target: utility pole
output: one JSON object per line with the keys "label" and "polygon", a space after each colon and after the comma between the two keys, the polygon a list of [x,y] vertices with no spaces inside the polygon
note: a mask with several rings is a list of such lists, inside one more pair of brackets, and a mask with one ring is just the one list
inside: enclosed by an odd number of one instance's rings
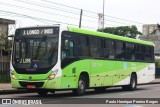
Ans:
{"label": "utility pole", "polygon": [[81,8],[80,15],[80,19],[79,24],[79,28],[81,28],[82,17],[83,11]]}
{"label": "utility pole", "polygon": [[103,0],[103,30],[104,28],[104,14],[105,4],[105,0]]}
{"label": "utility pole", "polygon": [[103,13],[98,13],[98,29],[104,29],[103,26]]}

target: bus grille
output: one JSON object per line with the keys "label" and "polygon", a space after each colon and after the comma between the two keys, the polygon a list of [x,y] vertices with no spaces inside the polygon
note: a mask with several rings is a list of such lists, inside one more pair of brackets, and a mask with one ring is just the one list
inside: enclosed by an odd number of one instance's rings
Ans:
{"label": "bus grille", "polygon": [[24,82],[20,81],[19,84],[23,87],[27,87],[27,85],[33,85],[37,87],[35,88],[42,87],[44,83],[45,82]]}

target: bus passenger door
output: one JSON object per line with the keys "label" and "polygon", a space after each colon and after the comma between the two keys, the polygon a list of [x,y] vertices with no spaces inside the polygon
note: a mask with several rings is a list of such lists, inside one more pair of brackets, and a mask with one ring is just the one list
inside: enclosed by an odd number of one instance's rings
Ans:
{"label": "bus passenger door", "polygon": [[77,45],[76,40],[76,38],[72,33],[68,32],[64,32],[62,35],[62,41],[61,45],[62,43],[61,52],[61,58],[62,62],[61,60],[62,75],[61,84],[61,88],[76,88],[77,85],[76,80],[77,80],[76,75],[77,71],[77,67],[75,63],[77,59],[76,58],[76,50],[75,50]]}

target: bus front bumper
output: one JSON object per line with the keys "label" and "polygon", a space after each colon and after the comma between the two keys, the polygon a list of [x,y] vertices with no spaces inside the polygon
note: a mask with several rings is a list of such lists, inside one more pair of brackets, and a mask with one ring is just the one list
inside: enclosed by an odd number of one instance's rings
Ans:
{"label": "bus front bumper", "polygon": [[31,88],[36,89],[60,89],[61,77],[57,77],[59,78],[55,78],[51,80],[42,80],[36,81],[38,80],[35,81],[25,80],[11,79],[11,84],[13,88],[18,88],[29,89],[33,89]]}

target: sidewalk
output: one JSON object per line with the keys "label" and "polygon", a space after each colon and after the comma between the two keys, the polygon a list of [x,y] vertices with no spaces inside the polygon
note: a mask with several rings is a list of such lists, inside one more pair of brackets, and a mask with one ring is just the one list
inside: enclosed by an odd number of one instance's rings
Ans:
{"label": "sidewalk", "polygon": [[16,89],[12,88],[11,84],[9,83],[0,83],[0,94],[9,94],[13,93],[11,94],[16,93],[14,94],[19,93],[25,93],[30,91],[23,89]]}
{"label": "sidewalk", "polygon": [[150,83],[151,84],[160,84],[160,78],[156,78],[155,80]]}
{"label": "sidewalk", "polygon": [[[12,88],[11,84],[9,83],[0,83],[0,94],[4,94],[15,93],[25,93],[30,92],[30,91],[23,89],[16,89]],[[160,78],[158,78],[156,79],[150,83],[148,84],[160,84]]]}

